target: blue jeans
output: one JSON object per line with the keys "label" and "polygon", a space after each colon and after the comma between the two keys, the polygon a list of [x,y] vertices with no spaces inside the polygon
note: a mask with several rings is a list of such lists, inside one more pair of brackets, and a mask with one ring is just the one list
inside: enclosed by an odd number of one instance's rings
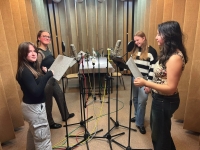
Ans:
{"label": "blue jeans", "polygon": [[171,118],[174,112],[178,109],[180,101],[178,93],[174,95],[170,96],[166,96],[154,93],[155,92],[152,92],[152,96],[153,98],[151,110],[150,122],[152,133],[151,138],[152,136],[152,141],[154,148],[154,150],[176,150],[174,143],[172,139],[170,131],[171,131]]}
{"label": "blue jeans", "polygon": [[141,127],[144,126],[144,122],[146,107],[148,96],[149,95],[145,93],[144,88],[145,87],[140,87],[142,88],[134,86],[134,83],[133,85],[133,90],[132,88],[133,94],[133,102],[135,110],[136,125]]}

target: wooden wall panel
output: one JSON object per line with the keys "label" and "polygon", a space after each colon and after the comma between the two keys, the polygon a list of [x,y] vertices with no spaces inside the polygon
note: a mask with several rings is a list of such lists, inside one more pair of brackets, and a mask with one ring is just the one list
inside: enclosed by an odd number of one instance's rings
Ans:
{"label": "wooden wall panel", "polygon": [[[1,88],[1,95],[0,107],[1,105],[0,114],[0,122],[1,126],[0,133],[0,137],[2,134],[4,138],[5,136],[6,141],[14,138],[14,129],[24,125],[24,121],[22,115],[20,104],[22,96],[22,93],[20,87],[17,82],[15,78],[16,71],[17,67],[17,49],[20,42],[27,41],[31,41],[35,43],[36,39],[36,28],[39,29],[39,27],[46,26],[49,30],[48,19],[44,17],[42,21],[39,19],[37,11],[40,10],[41,14],[47,14],[46,9],[46,5],[44,1],[39,1],[43,9],[37,5],[35,1],[31,0],[8,0],[6,1],[0,1],[0,43],[1,47],[0,52],[1,52],[0,59],[0,72],[1,82],[0,80]],[[4,140],[0,139],[1,142],[5,142]],[[1,97],[4,96],[4,98]]]}
{"label": "wooden wall panel", "polygon": [[[155,8],[156,13],[154,32],[153,34],[152,32],[152,37],[150,37],[154,40],[152,41],[155,49],[159,50],[159,48],[157,44],[157,41],[155,39],[156,33],[157,35],[158,24],[162,23],[163,21],[163,13],[164,1],[162,0],[157,0],[156,9]],[[151,46],[151,43],[150,44]],[[159,51],[158,52],[159,54]]]}
{"label": "wooden wall panel", "polygon": [[30,38],[31,42],[36,43],[36,36],[37,32],[35,26],[34,17],[33,13],[31,0],[27,0],[25,1],[26,7],[26,11],[28,19],[30,33],[31,39]]}
{"label": "wooden wall panel", "polygon": [[[172,19],[178,21],[182,29],[183,29],[184,18],[185,12],[185,0],[175,0],[177,1],[173,1]],[[177,11],[178,9],[178,13]]]}
{"label": "wooden wall panel", "polygon": [[11,117],[9,111],[9,107],[7,101],[7,97],[6,99],[4,84],[3,82],[4,78],[2,78],[2,74],[6,73],[4,71],[3,73],[2,67],[8,63],[7,60],[9,59],[5,56],[8,56],[8,51],[7,44],[5,36],[4,28],[3,23],[1,12],[0,10],[0,41],[1,49],[3,49],[3,51],[1,51],[0,60],[0,141],[3,142],[4,142],[11,139],[15,138],[14,131],[14,129]]}
{"label": "wooden wall panel", "polygon": [[[175,113],[174,116],[174,118],[179,119],[183,119],[185,108],[185,103],[186,105],[185,101],[182,101],[183,98],[184,100],[186,96],[187,98],[187,92],[185,92],[185,87],[187,87],[187,78],[184,77],[185,71],[184,71],[179,83],[178,89],[179,89],[181,101],[179,108]],[[183,17],[185,14],[185,1],[179,0],[175,1],[174,0],[173,6],[174,4],[173,9],[173,15],[172,13],[173,20],[174,20],[178,21],[183,31],[183,34],[187,37],[187,33],[183,30],[184,21],[184,17]],[[186,42],[187,38],[185,38],[185,42]],[[178,9],[178,14],[177,11],[177,7]],[[188,49],[187,50],[188,52]]]}
{"label": "wooden wall panel", "polygon": [[[21,43],[21,42],[25,41],[25,37],[24,36],[22,23],[20,11],[18,0],[15,0],[11,2],[10,5],[13,17],[14,27],[15,27],[16,37],[17,43]],[[17,87],[20,101],[22,100],[22,94],[20,86],[18,85],[17,80],[15,83]],[[15,66],[13,68],[13,72],[16,73],[17,65],[16,67],[17,63],[15,63]],[[15,52],[16,56],[15,54],[15,60],[17,57],[16,58],[17,54],[17,46],[13,52]]]}
{"label": "wooden wall panel", "polygon": [[151,45],[156,48],[154,44],[155,38],[156,29],[155,28],[157,27],[156,20],[155,15],[156,17],[156,13],[155,9],[156,11],[157,0],[151,0],[150,9],[149,22],[148,37],[148,41],[149,45]]}
{"label": "wooden wall panel", "polygon": [[16,34],[17,39],[17,43],[21,43],[22,42],[25,40],[23,30],[22,22],[21,18],[20,9],[19,5],[18,0],[13,0],[10,4],[11,9],[13,17],[14,26]]}
{"label": "wooden wall panel", "polygon": [[[179,119],[184,119],[184,115],[186,102],[187,101],[189,97],[188,93],[190,85],[191,75],[191,67],[193,59],[194,45],[194,41],[196,41],[192,38],[188,38],[191,37],[195,37],[196,33],[197,23],[198,13],[196,13],[199,9],[199,4],[198,6],[196,0],[192,0],[190,1],[186,1],[185,8],[185,14],[184,19],[183,30],[186,36],[186,38],[185,45],[187,50],[189,50],[188,54],[189,60],[186,66],[180,82],[181,85],[180,90],[181,93],[187,93],[187,95],[186,97],[182,97],[181,102],[182,102],[175,116],[177,118],[178,113],[179,115]],[[192,29],[194,30],[191,30]]]}
{"label": "wooden wall panel", "polygon": [[[148,41],[150,35],[149,34],[148,29],[149,31],[149,27],[150,21],[149,22],[150,16],[150,5],[151,1],[149,0],[144,1],[146,2],[146,7],[144,9],[145,13],[144,14],[144,21],[145,19],[144,29],[143,30],[146,35]],[[150,46],[149,40],[148,43]]]}
{"label": "wooden wall panel", "polygon": [[14,129],[8,106],[7,101],[5,94],[5,88],[4,90],[1,74],[0,72],[0,105],[1,103],[0,108],[0,134],[1,132],[0,136],[0,140],[2,143],[15,138]]}
{"label": "wooden wall panel", "polygon": [[30,31],[29,26],[27,13],[26,8],[25,0],[18,0],[18,1],[20,5],[19,6],[21,18],[23,29],[23,30],[25,41],[31,41]]}
{"label": "wooden wall panel", "polygon": [[4,57],[5,62],[3,66],[1,64],[1,73],[3,84],[5,90],[5,94],[7,101],[10,113],[13,123],[14,128],[20,127],[24,124],[21,111],[19,96],[17,90],[16,82],[15,78],[15,74],[13,71],[15,67],[16,69],[17,59],[17,50],[16,50],[18,46],[15,29],[14,25],[13,18],[9,1],[0,1],[0,8],[2,16],[3,30],[5,30],[0,33],[5,33],[4,37],[8,43],[6,48],[3,50],[8,52],[7,53]]}
{"label": "wooden wall panel", "polygon": [[[200,39],[200,10],[196,10],[198,17],[197,25],[196,34],[194,37],[194,50],[192,59],[191,60],[191,56],[189,61],[192,61],[190,78],[190,82],[189,86],[188,97],[186,103],[185,113],[184,120],[184,128],[190,130],[198,132],[200,132],[200,119],[196,119],[199,115],[196,114],[200,114],[200,110],[198,106],[200,106],[200,85],[199,87],[200,81],[200,68],[199,66],[200,62],[200,58],[198,57],[200,53],[199,47],[200,47],[199,41]],[[199,5],[200,7],[200,4]]]}
{"label": "wooden wall panel", "polygon": [[164,0],[164,7],[163,12],[165,12],[161,14],[163,14],[163,22],[166,21],[172,20],[172,16],[173,10],[172,12],[173,8],[174,5],[173,4],[174,0]]}
{"label": "wooden wall panel", "polygon": [[194,60],[191,69],[191,78],[189,88],[188,98],[187,100],[185,112],[184,121],[184,128],[192,131],[199,132],[200,134],[200,121],[199,117],[200,111],[199,107],[200,105],[200,89],[199,85],[200,81],[200,69],[199,65],[200,63],[200,59],[198,60]]}

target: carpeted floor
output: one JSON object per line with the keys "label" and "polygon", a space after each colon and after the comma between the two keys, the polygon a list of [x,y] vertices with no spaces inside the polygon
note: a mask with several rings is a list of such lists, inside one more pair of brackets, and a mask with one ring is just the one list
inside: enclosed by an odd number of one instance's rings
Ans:
{"label": "carpeted floor", "polygon": [[[130,102],[130,83],[131,81],[130,76],[124,76],[126,91],[123,87],[119,82],[118,103],[116,103],[116,78],[113,82],[113,93],[110,94],[110,116],[114,121],[114,122],[109,118],[108,111],[108,95],[101,99],[102,103],[101,104],[100,99],[97,95],[97,100],[94,101],[93,98],[89,98],[88,105],[85,110],[85,118],[88,118],[92,116],[92,118],[87,121],[86,126],[87,131],[91,134],[90,138],[85,137],[85,139],[82,137],[72,137],[68,138],[69,144],[68,146],[74,148],[78,150],[111,150],[109,149],[118,150],[125,149],[129,146],[133,149],[153,149],[151,141],[151,132],[149,123],[150,117],[149,118],[151,103],[152,99],[150,94],[147,104],[145,121],[145,125],[147,133],[143,135],[136,128],[135,123],[131,123],[131,128],[137,130],[136,132],[131,130],[129,137],[129,132],[128,128],[129,124]],[[69,111],[75,113],[75,117],[68,120],[67,124],[71,124],[78,123],[75,125],[71,125],[66,128],[64,127],[60,129],[55,129],[51,130],[53,147],[58,150],[59,149],[66,149],[67,144],[66,133],[67,128],[69,135],[80,136],[86,135],[85,130],[83,126],[81,126],[81,120],[84,120],[84,117],[81,117],[80,98],[78,87],[78,81],[74,79],[69,82],[68,87],[66,91],[66,100]],[[172,119],[172,136],[174,140],[177,150],[198,150],[199,146],[199,134],[188,131],[183,128],[183,123],[180,121]],[[20,128],[16,130],[16,139],[10,141],[3,144],[2,145],[3,150],[25,150],[26,144],[27,123],[25,123],[25,126]],[[53,111],[53,116],[56,123],[66,124],[62,120],[56,104],[54,102]],[[75,147],[73,146],[83,140],[84,142]],[[134,113],[134,109],[132,106],[132,118]],[[117,144],[111,140],[116,140],[119,144]],[[115,136],[118,134],[122,134],[124,135]],[[98,133],[96,133],[100,130],[104,130]],[[124,148],[120,146],[122,144]],[[105,84],[102,82],[103,86]]]}

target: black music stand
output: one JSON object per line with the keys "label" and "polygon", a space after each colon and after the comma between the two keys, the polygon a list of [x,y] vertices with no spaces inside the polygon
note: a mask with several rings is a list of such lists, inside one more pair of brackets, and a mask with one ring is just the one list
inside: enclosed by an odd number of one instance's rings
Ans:
{"label": "black music stand", "polygon": [[[151,149],[132,149],[130,145],[131,130],[136,131],[137,131],[136,129],[132,129],[131,126],[131,121],[132,107],[132,103],[133,97],[132,93],[133,83],[133,77],[131,74],[131,84],[130,97],[130,101],[129,116],[129,127],[127,127],[120,125],[118,125],[129,129],[128,142],[128,146],[126,147],[118,142],[114,140],[111,140],[115,143],[126,150],[153,150]],[[114,59],[113,57],[113,61],[119,68],[123,68],[129,70],[129,68],[126,64],[122,57],[115,57]],[[119,123],[116,120],[115,124]],[[115,121],[111,118],[113,122]],[[117,107],[116,111],[118,109]]]}
{"label": "black music stand", "polygon": [[117,77],[116,92],[116,120],[115,122],[113,118],[109,118],[113,121],[114,125],[114,126],[111,130],[115,128],[115,127],[119,127],[120,126],[128,129],[132,129],[131,130],[136,132],[138,130],[130,128],[119,124],[118,119],[118,68],[121,68],[129,70],[129,69],[122,57],[111,57],[111,58],[116,65],[117,67]]}

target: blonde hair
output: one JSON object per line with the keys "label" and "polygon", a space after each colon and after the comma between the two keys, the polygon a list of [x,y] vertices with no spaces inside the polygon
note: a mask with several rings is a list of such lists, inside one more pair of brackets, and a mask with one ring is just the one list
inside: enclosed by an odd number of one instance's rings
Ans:
{"label": "blonde hair", "polygon": [[[140,60],[144,60],[148,59],[148,45],[145,33],[141,31],[139,31],[133,36],[139,36],[137,37],[145,38],[144,42],[141,47],[141,53],[140,58],[139,56]],[[135,43],[133,50],[132,51],[132,55],[133,59],[136,59],[138,52],[140,48],[140,47],[138,47]]]}

